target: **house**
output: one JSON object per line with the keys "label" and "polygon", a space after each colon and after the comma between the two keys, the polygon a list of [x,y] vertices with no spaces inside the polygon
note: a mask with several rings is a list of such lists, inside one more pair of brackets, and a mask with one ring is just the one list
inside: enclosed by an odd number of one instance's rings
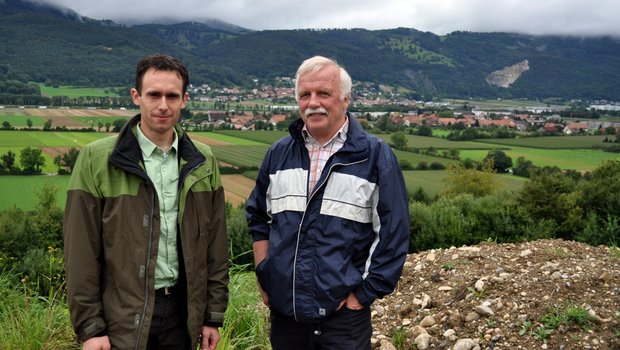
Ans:
{"label": "house", "polygon": [[571,122],[566,125],[563,130],[564,134],[569,135],[577,134],[587,132],[588,128],[588,127],[587,123],[583,122]]}
{"label": "house", "polygon": [[282,114],[275,114],[270,118],[269,123],[270,123],[275,126],[278,122],[282,122],[285,121],[286,117],[286,115]]}

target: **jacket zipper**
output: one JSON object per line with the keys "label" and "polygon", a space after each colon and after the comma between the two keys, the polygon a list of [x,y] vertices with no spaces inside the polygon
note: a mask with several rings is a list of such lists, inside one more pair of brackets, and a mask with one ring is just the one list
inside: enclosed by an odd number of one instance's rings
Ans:
{"label": "jacket zipper", "polygon": [[336,163],[331,165],[325,178],[325,180],[317,185],[312,192],[307,202],[298,228],[296,244],[293,264],[292,285],[292,289],[293,315],[295,320],[298,321],[296,309],[296,275],[297,257],[298,253],[302,227],[305,219],[308,207],[314,196],[325,184],[327,180],[331,175],[332,171],[335,166],[349,166],[357,164],[364,162],[368,160],[368,158],[367,158],[351,163]]}

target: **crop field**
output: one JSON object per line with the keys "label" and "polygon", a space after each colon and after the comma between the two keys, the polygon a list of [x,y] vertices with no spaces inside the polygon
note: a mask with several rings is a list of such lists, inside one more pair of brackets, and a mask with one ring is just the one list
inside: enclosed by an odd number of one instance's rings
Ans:
{"label": "crop field", "polygon": [[253,145],[249,146],[243,145],[215,145],[211,146],[216,157],[219,162],[224,162],[234,166],[245,167],[258,167],[260,166],[269,146],[265,144],[260,144],[258,145]]}
{"label": "crop field", "polygon": [[0,123],[9,122],[12,127],[23,128],[27,128],[28,125],[26,120],[30,119],[32,123],[32,127],[42,127],[46,121],[44,118],[31,116],[22,115],[14,114],[10,114],[8,115],[0,115]]}
{"label": "crop field", "polygon": [[590,136],[555,136],[533,137],[528,137],[512,139],[499,139],[479,140],[480,143],[501,145],[504,146],[510,146],[527,147],[545,149],[590,149],[596,145],[605,145],[604,140],[605,136],[597,135],[592,135]]}
{"label": "crop field", "polygon": [[56,96],[79,97],[90,96],[94,97],[115,96],[119,94],[111,93],[105,88],[90,88],[70,86],[63,86],[55,87],[47,86],[44,84],[38,84],[41,90],[42,95],[52,97]]}
{"label": "crop field", "polygon": [[[620,160],[620,155],[613,153],[590,149],[557,149],[551,150],[520,147],[512,147],[511,149],[503,151],[512,159],[514,166],[518,157],[523,157],[527,160],[532,161],[533,165],[541,167],[546,166],[556,166],[562,169],[566,170],[570,169],[575,170],[592,170],[600,166],[607,160]],[[482,160],[488,153],[488,151],[480,150],[463,150],[460,154],[461,159],[469,158],[473,160]]]}
{"label": "crop field", "polygon": [[0,147],[80,147],[92,141],[111,135],[103,132],[57,132],[35,131],[0,131]]}
{"label": "crop field", "polygon": [[111,123],[118,119],[122,119],[126,121],[131,118],[128,116],[122,116],[110,115],[108,116],[73,116],[69,118],[85,127],[91,127],[98,131],[98,126],[99,122],[102,122],[104,126],[100,129],[105,130],[105,123]]}
{"label": "crop field", "polygon": [[[412,135],[406,135],[407,139],[407,147],[412,148],[419,148],[426,149],[432,147],[436,149],[488,149],[497,148],[499,147],[480,142],[474,141],[451,141],[447,139],[438,137],[432,137]],[[377,136],[385,140],[386,142],[391,143],[391,134],[381,134]]]}
{"label": "crop field", "polygon": [[217,131],[218,134],[222,134],[226,135],[233,136],[267,144],[271,144],[286,136],[290,134],[286,131],[279,131],[275,130],[271,131],[262,130],[252,131],[228,130]]}
{"label": "crop field", "polygon": [[219,133],[211,132],[190,132],[189,135],[196,139],[200,138],[204,143],[211,144],[215,144],[224,145],[222,144],[231,145],[247,146],[256,145],[262,145],[262,143],[254,141],[250,139],[233,136]]}
{"label": "crop field", "polygon": [[411,165],[415,167],[421,162],[425,162],[429,165],[434,162],[442,164],[445,166],[450,163],[455,162],[455,160],[439,157],[409,152],[397,150],[393,150],[400,163],[404,160],[408,161]]}
{"label": "crop field", "polygon": [[42,176],[0,176],[0,210],[0,212],[12,207],[16,207],[25,210],[32,210],[36,201],[35,195],[35,191],[40,190],[45,182],[50,181],[57,186],[58,190],[56,194],[56,202],[63,209],[66,199],[66,191],[69,179],[69,176]]}

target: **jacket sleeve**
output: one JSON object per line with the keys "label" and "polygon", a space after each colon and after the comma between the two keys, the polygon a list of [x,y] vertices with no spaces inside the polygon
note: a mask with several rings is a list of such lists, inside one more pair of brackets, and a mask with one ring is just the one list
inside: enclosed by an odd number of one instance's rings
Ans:
{"label": "jacket sleeve", "polygon": [[106,324],[102,316],[102,309],[100,284],[102,271],[102,265],[101,215],[103,202],[98,192],[93,173],[89,148],[85,147],[81,151],[69,183],[63,226],[65,265],[67,288],[67,293],[71,322],[78,337],[83,341],[96,335],[100,334],[106,330]]}
{"label": "jacket sleeve", "polygon": [[371,250],[370,262],[362,284],[353,291],[361,304],[368,306],[376,299],[384,296],[392,292],[396,286],[401,275],[408,249],[409,223],[408,198],[403,176],[395,156],[389,147],[385,143],[381,143],[381,155],[376,165],[379,170],[378,184],[379,192],[378,201],[376,205],[376,211],[373,215],[373,225],[378,238],[375,249]]}
{"label": "jacket sleeve", "polygon": [[[220,182],[217,186],[214,193],[212,206],[213,210],[209,231],[215,234],[209,235],[208,249],[209,251],[208,255],[209,259],[207,263],[208,272],[207,295],[207,306],[203,324],[211,326],[222,327],[224,320],[224,316],[228,301],[228,285],[229,281],[228,268],[228,245],[226,219],[226,206],[224,190]],[[219,182],[219,172],[215,163],[214,168]]]}
{"label": "jacket sleeve", "polygon": [[269,207],[268,203],[267,192],[270,182],[268,167],[271,157],[272,149],[270,149],[264,158],[256,180],[255,186],[248,199],[246,205],[246,217],[248,224],[249,232],[252,236],[254,241],[267,240],[269,239],[270,224],[271,220]]}

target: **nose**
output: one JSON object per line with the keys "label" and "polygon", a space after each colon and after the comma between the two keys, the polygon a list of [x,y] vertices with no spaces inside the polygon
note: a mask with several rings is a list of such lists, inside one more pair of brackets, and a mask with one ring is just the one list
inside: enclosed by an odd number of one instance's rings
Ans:
{"label": "nose", "polygon": [[167,100],[165,96],[162,96],[159,101],[157,108],[161,111],[166,111],[168,108]]}
{"label": "nose", "polygon": [[320,101],[317,94],[313,93],[312,93],[308,101],[308,106],[313,109],[321,106]]}

